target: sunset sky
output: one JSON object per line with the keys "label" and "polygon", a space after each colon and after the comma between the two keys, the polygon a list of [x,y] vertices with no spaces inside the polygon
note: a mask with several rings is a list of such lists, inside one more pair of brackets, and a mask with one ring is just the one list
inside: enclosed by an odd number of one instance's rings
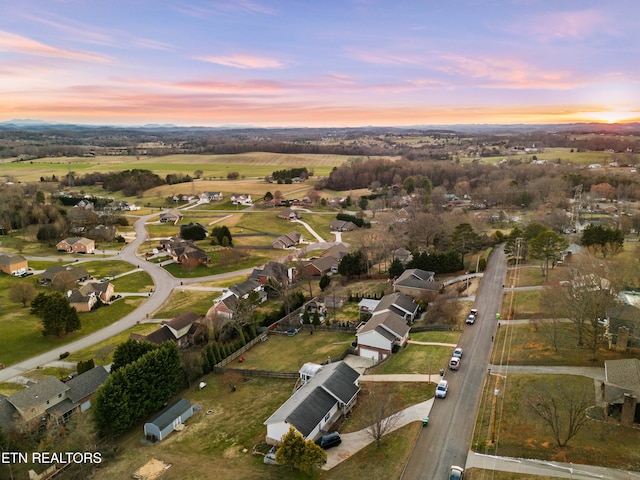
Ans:
{"label": "sunset sky", "polygon": [[29,119],[74,123],[139,125],[151,123],[211,126],[233,125],[276,126],[394,126],[484,123],[560,123],[590,121],[640,121],[640,3],[636,0],[456,0],[214,0],[210,1],[168,0],[0,0],[0,120]]}

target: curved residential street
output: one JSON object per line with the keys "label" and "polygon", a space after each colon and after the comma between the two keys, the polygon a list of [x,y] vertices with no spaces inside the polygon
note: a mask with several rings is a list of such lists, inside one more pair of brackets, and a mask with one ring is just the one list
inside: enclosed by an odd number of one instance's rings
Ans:
{"label": "curved residential street", "polygon": [[[145,227],[148,220],[158,214],[154,213],[139,218],[134,225],[136,235],[134,240],[123,248],[120,252],[110,256],[91,256],[90,260],[105,260],[112,259],[123,260],[148,273],[154,282],[154,290],[149,299],[135,310],[121,319],[100,330],[74,341],[0,370],[0,382],[5,382],[26,372],[59,360],[60,353],[78,351],[92,346],[111,337],[127,330],[159,309],[169,297],[174,288],[179,288],[181,284],[186,285],[207,281],[218,280],[251,273],[253,268],[240,270],[197,278],[177,279],[160,266],[152,262],[147,262],[136,255],[137,248],[149,237]],[[51,260],[51,257],[39,257],[40,259]]]}

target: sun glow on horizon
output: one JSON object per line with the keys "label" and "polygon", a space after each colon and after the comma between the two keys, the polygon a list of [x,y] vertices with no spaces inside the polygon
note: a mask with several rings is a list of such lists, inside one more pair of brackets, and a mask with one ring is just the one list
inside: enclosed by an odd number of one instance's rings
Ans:
{"label": "sun glow on horizon", "polygon": [[636,121],[640,121],[640,112],[636,111],[620,111],[614,110],[612,111],[603,111],[581,112],[580,116],[583,120],[593,121],[601,123],[613,124],[614,123],[620,123]]}

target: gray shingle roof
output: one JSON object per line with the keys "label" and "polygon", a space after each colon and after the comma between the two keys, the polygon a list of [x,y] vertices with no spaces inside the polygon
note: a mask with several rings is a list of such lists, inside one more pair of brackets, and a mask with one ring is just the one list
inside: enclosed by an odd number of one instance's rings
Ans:
{"label": "gray shingle roof", "polygon": [[640,359],[632,358],[634,359],[625,359],[605,361],[605,401],[608,403],[622,403],[624,394],[631,394],[640,397]]}
{"label": "gray shingle roof", "polygon": [[157,426],[161,431],[169,425],[172,424],[175,419],[187,411],[191,406],[189,400],[183,398],[175,401],[170,404],[162,410],[154,417],[146,423],[151,423]]}
{"label": "gray shingle roof", "polygon": [[34,384],[28,387],[23,390],[8,397],[7,400],[22,414],[32,408],[39,406],[60,394],[63,394],[69,390],[69,386],[54,377],[44,377]]}
{"label": "gray shingle roof", "polygon": [[348,404],[358,392],[359,388],[355,383],[360,374],[344,362],[340,361],[326,365],[298,390],[277,410],[263,423],[266,425],[286,421],[292,425],[302,434],[306,437],[333,407],[338,401],[344,404]]}
{"label": "gray shingle roof", "polygon": [[409,297],[397,291],[396,293],[385,295],[374,309],[374,313],[389,309],[402,316],[406,313],[413,315],[417,313],[419,306]]}
{"label": "gray shingle roof", "polygon": [[106,380],[109,375],[109,373],[104,366],[97,366],[92,369],[87,371],[65,383],[70,388],[66,395],[75,403],[76,403],[93,394]]}
{"label": "gray shingle roof", "polygon": [[366,333],[366,332],[374,330],[379,332],[378,327],[383,328],[390,332],[398,338],[402,338],[407,335],[410,329],[403,317],[388,310],[373,315],[369,320],[358,332],[358,334]]}

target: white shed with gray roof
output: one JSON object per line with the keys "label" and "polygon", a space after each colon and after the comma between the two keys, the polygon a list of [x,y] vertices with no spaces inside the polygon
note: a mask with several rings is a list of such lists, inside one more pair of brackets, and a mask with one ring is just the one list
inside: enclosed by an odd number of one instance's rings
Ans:
{"label": "white shed with gray roof", "polygon": [[144,433],[146,437],[156,441],[161,441],[185,421],[193,415],[193,407],[187,399],[182,398],[175,401],[170,404],[144,425]]}

